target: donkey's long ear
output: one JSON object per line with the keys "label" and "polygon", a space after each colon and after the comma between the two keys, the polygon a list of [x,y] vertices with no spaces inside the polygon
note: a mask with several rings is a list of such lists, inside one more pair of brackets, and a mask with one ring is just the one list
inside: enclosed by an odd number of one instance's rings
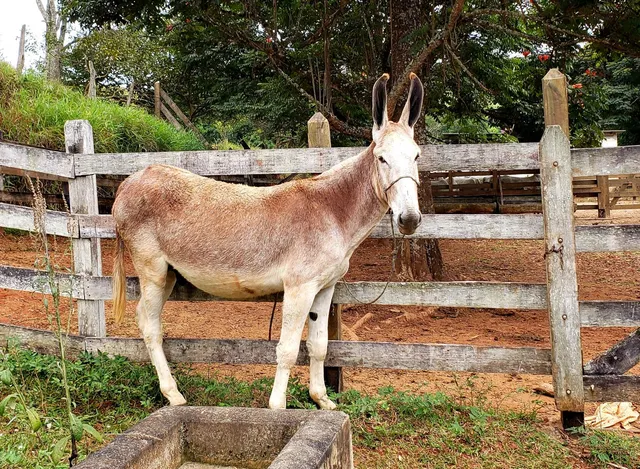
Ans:
{"label": "donkey's long ear", "polygon": [[420,116],[423,102],[423,94],[424,96],[423,86],[419,78],[412,72],[410,76],[411,83],[407,101],[405,105],[399,122],[407,125],[412,128]]}
{"label": "donkey's long ear", "polygon": [[372,97],[373,136],[374,142],[380,131],[386,126],[388,121],[387,110],[387,98],[386,85],[389,78],[389,75],[385,73],[376,81],[373,88]]}

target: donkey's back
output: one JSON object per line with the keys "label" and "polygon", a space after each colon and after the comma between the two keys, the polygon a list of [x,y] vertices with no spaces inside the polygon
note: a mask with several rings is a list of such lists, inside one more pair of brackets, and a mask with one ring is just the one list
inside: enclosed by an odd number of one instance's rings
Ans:
{"label": "donkey's back", "polygon": [[266,188],[259,188],[222,182],[199,176],[185,170],[165,165],[152,165],[126,179],[121,185],[113,206],[113,213],[119,236],[129,248],[137,271],[158,271],[159,276],[169,264],[197,287],[211,294],[231,299],[244,299],[283,291],[283,278],[296,276],[296,270],[305,270],[310,274],[316,274],[304,259],[306,253],[313,262],[326,244],[326,237],[319,236],[329,224],[315,211],[310,208],[313,202],[307,193],[307,184],[296,183]]}

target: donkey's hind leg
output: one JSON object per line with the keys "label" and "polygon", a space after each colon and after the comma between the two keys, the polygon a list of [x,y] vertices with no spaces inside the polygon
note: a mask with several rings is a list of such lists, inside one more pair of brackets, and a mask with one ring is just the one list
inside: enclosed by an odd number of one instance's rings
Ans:
{"label": "donkey's hind leg", "polygon": [[175,272],[167,271],[168,265],[163,259],[144,262],[144,268],[136,268],[139,274],[141,291],[141,297],[137,309],[137,320],[150,356],[151,361],[155,368],[159,379],[161,393],[169,400],[170,405],[184,405],[186,401],[182,394],[178,391],[176,382],[171,374],[162,346],[162,336],[161,311],[175,284],[176,280]]}
{"label": "donkey's hind leg", "polygon": [[328,342],[328,319],[333,295],[335,287],[335,285],[320,291],[316,296],[309,314],[307,347],[310,359],[310,396],[317,403],[321,409],[328,410],[333,410],[337,406],[328,398],[324,378],[324,361],[326,357]]}

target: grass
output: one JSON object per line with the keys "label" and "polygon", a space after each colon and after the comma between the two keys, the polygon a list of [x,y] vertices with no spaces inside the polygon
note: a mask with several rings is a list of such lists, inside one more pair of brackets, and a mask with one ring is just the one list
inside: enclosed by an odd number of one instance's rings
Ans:
{"label": "grass", "polygon": [[[369,396],[349,390],[340,396],[340,409],[351,416],[356,467],[367,468],[476,468],[571,468],[579,464],[583,467],[606,468],[612,463],[629,468],[640,466],[640,440],[612,432],[587,431],[572,439],[562,438],[560,432],[544,426],[537,418],[534,410],[517,412],[500,410],[490,406],[477,389],[453,397],[441,393],[416,395],[384,388]],[[51,460],[55,444],[64,433],[65,404],[57,359],[13,346],[0,355],[0,369],[9,369],[19,382],[29,406],[34,406],[43,417],[43,427],[35,434],[31,429],[29,421],[19,409],[6,409],[0,420],[0,468],[67,468],[64,462],[55,463]],[[164,404],[153,368],[149,365],[135,364],[125,359],[85,354],[67,364],[74,411],[85,422],[94,426],[108,441]],[[231,378],[208,379],[183,366],[175,370],[179,386],[191,405],[243,406],[267,406],[272,380],[263,379],[248,383]],[[289,407],[314,409],[306,387],[293,379],[288,390]],[[90,438],[84,438],[78,448],[81,459],[102,445]],[[11,387],[0,383],[0,399],[11,392]],[[464,387],[474,383],[460,383]]]}
{"label": "grass", "polygon": [[87,119],[93,127],[95,148],[96,153],[193,150],[203,149],[202,143],[191,133],[177,130],[166,122],[149,114],[143,109],[135,106],[125,107],[100,99],[89,99],[79,92],[60,84],[48,82],[45,78],[32,72],[19,77],[7,63],[0,62],[0,128],[6,140],[57,150],[64,151],[64,123],[68,120]]}

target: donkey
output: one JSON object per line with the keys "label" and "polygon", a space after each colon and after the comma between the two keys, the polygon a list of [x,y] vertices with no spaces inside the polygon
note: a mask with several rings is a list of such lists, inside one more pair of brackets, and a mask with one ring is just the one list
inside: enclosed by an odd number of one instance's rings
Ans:
{"label": "donkey", "polygon": [[372,100],[373,142],[366,150],[313,178],[262,188],[224,183],[196,175],[188,171],[165,165],[152,165],[130,176],[120,185],[113,207],[117,236],[117,248],[114,269],[114,309],[117,322],[121,322],[125,311],[124,247],[128,248],[140,280],[141,297],[136,310],[137,322],[158,375],[161,391],[171,405],[183,405],[187,402],[178,390],[162,348],[161,311],[176,282],[175,270],[196,287],[215,296],[238,300],[284,292],[281,335],[276,351],[277,369],[269,403],[273,409],[286,407],[286,390],[291,368],[296,362],[305,321],[309,317],[307,346],[310,358],[310,396],[323,409],[334,409],[335,405],[327,396],[323,373],[328,341],[328,318],[335,285],[347,271],[351,255],[391,207],[394,221],[402,234],[413,234],[421,221],[418,199],[418,160],[420,149],[413,139],[413,127],[421,112],[424,88],[418,77],[412,73],[408,99],[398,122],[388,120],[386,86],[389,76],[385,74],[374,83]]}

